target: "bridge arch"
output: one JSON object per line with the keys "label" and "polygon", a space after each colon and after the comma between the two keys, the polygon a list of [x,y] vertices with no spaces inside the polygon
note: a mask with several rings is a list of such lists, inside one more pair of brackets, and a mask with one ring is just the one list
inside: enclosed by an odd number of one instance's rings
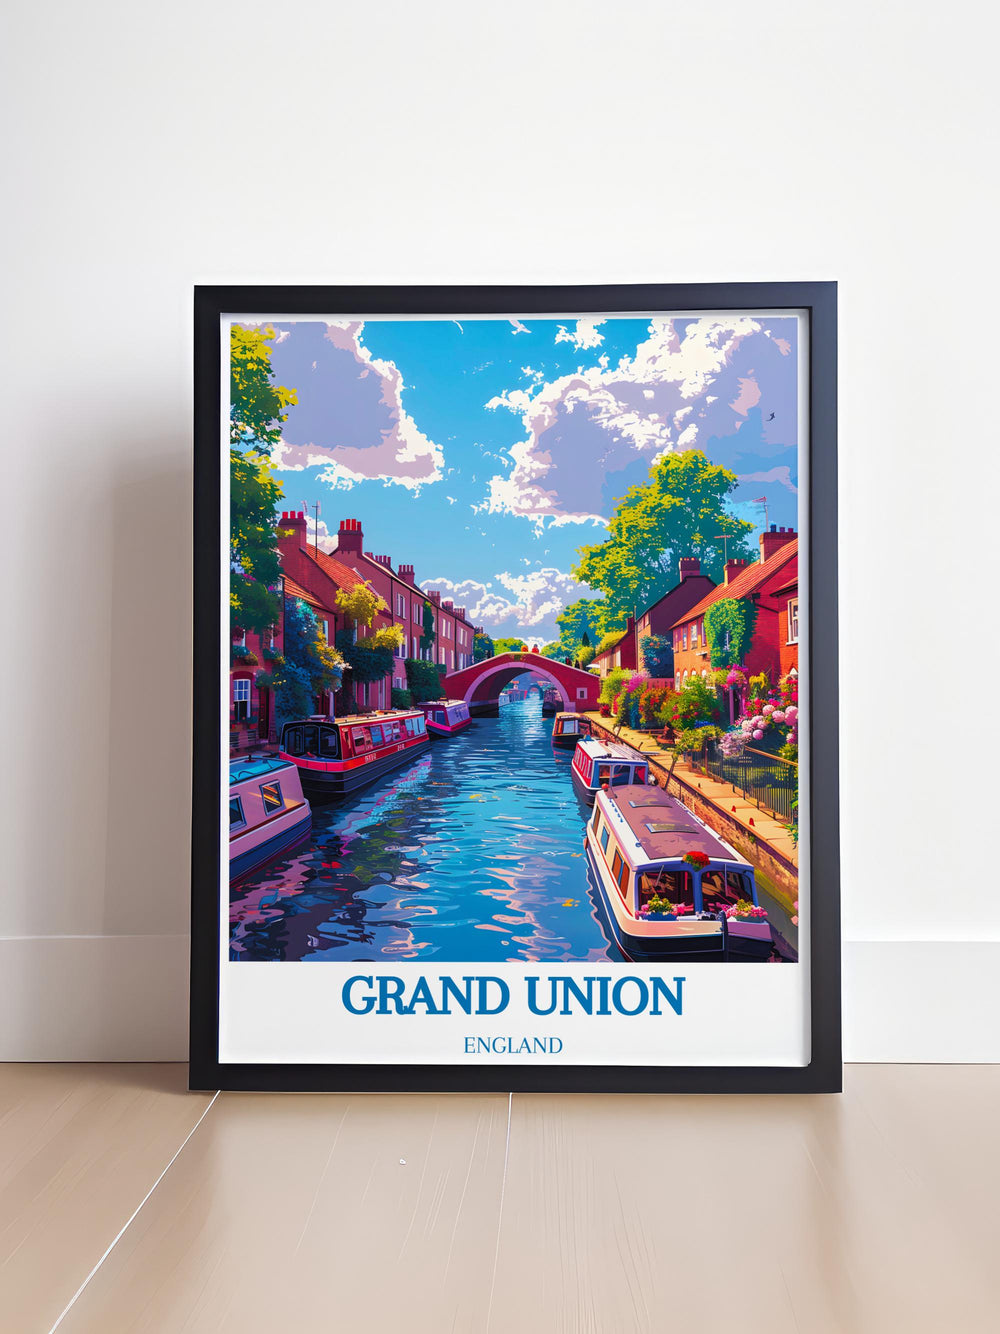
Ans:
{"label": "bridge arch", "polygon": [[569,711],[575,706],[566,688],[552,672],[538,667],[533,663],[529,666],[522,662],[502,662],[494,658],[479,665],[487,669],[492,661],[498,664],[490,670],[481,671],[475,679],[467,685],[464,697],[466,703],[484,703],[496,700],[502,687],[530,672],[542,677],[558,689],[563,709]]}
{"label": "bridge arch", "polygon": [[476,663],[447,675],[444,684],[449,696],[472,704],[483,704],[495,702],[502,687],[519,676],[529,674],[556,688],[563,708],[567,710],[583,710],[595,708],[601,683],[595,675],[535,653],[507,653]]}

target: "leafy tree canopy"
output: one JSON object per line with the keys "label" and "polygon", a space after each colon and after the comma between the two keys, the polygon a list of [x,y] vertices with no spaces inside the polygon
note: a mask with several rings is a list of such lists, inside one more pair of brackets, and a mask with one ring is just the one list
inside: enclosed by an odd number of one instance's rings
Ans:
{"label": "leafy tree canopy", "polygon": [[230,370],[230,442],[233,447],[243,447],[267,456],[280,439],[282,425],[287,417],[287,408],[297,403],[296,391],[272,383],[271,360],[271,341],[276,336],[273,326],[249,328],[233,325],[231,329]]}
{"label": "leafy tree canopy", "polygon": [[480,662],[494,655],[494,640],[487,634],[481,633],[474,636],[473,653],[473,662]]}
{"label": "leafy tree canopy", "polygon": [[388,610],[387,603],[366,583],[360,583],[349,589],[338,589],[336,596],[337,605],[347,618],[355,623],[370,626],[377,612]]}
{"label": "leafy tree canopy", "polygon": [[523,652],[528,649],[524,640],[516,637],[499,638],[494,641],[494,645],[495,655],[512,652]]}
{"label": "leafy tree canopy", "polygon": [[275,507],[281,495],[281,486],[273,477],[267,461],[256,461],[236,450],[230,450],[230,498],[231,619],[234,625],[261,633],[279,620],[280,600],[277,591],[281,574],[275,538]]}
{"label": "leafy tree canopy", "polygon": [[582,548],[573,576],[604,592],[609,622],[624,624],[625,618],[652,605],[678,582],[678,560],[688,556],[700,558],[702,571],[720,583],[728,546],[728,559],[751,559],[753,554],[746,540],[754,525],[735,517],[725,506],[739,482],[735,474],[710,462],[700,450],[666,454],[652,467],[648,483],[631,487],[612,513],[607,541]]}
{"label": "leafy tree canopy", "polygon": [[[559,643],[563,655],[575,658],[580,647],[595,642],[605,631],[615,627],[606,623],[607,607],[603,599],[581,599],[566,607],[556,618],[560,631]],[[624,619],[620,627],[624,630]]]}

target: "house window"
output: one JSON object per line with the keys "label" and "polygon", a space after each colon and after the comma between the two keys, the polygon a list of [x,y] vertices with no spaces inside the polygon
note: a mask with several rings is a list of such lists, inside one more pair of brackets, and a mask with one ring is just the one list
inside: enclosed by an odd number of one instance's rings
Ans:
{"label": "house window", "polygon": [[238,721],[244,720],[249,716],[250,693],[250,680],[246,678],[238,678],[233,681],[233,718]]}
{"label": "house window", "polygon": [[686,627],[682,633],[682,648],[686,650],[688,646],[688,641],[687,630]]}
{"label": "house window", "polygon": [[329,642],[329,621],[325,618],[322,622],[322,629],[324,638]]}
{"label": "house window", "polygon": [[416,601],[412,605],[412,619],[415,624],[420,624],[421,620],[421,612]]}
{"label": "house window", "polygon": [[699,628],[697,622],[692,626],[691,635],[691,645],[692,649],[697,648],[698,643]]}
{"label": "house window", "polygon": [[405,596],[399,592],[397,595],[397,615],[402,617],[405,616]]}
{"label": "house window", "polygon": [[787,642],[790,644],[798,642],[799,636],[799,603],[798,598],[790,600],[787,607],[788,637]]}

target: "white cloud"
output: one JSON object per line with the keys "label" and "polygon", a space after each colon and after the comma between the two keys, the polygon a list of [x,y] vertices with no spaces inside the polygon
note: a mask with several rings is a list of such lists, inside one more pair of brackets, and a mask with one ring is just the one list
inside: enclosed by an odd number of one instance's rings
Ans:
{"label": "white cloud", "polygon": [[598,326],[602,325],[607,322],[602,319],[581,319],[576,322],[575,330],[571,332],[564,326],[560,325],[555,338],[555,343],[570,342],[579,350],[594,349],[604,342],[604,335],[598,332]]}
{"label": "white cloud", "polygon": [[528,628],[543,625],[554,626],[556,617],[565,606],[583,597],[595,596],[592,590],[566,573],[552,567],[545,567],[519,574],[500,572],[487,584],[473,580],[454,582],[445,578],[421,580],[421,588],[442,592],[442,596],[466,607],[470,619],[490,630],[501,628]]}
{"label": "white cloud", "polygon": [[[706,318],[687,320],[654,319],[632,357],[623,357],[615,367],[602,363],[527,389],[508,389],[486,404],[492,410],[503,408],[520,416],[526,436],[508,450],[514,468],[491,478],[485,506],[490,512],[505,512],[530,519],[539,527],[559,523],[604,522],[613,501],[666,451],[705,445],[709,440],[733,437],[751,409],[763,400],[786,402],[794,389],[793,361],[767,327],[750,317]],[[575,342],[581,325],[596,325],[596,321],[579,321],[575,335],[562,328],[558,340]],[[775,435],[773,453],[795,444]]]}
{"label": "white cloud", "polygon": [[290,472],[318,466],[324,468],[319,477],[333,489],[349,489],[357,482],[376,479],[418,491],[422,485],[442,480],[445,453],[418,428],[403,404],[403,377],[395,363],[375,357],[362,342],[364,322],[339,321],[328,324],[322,337],[310,323],[292,327],[293,338],[316,340],[318,355],[312,365],[317,374],[297,384],[299,405],[291,410],[273,459],[277,469]]}

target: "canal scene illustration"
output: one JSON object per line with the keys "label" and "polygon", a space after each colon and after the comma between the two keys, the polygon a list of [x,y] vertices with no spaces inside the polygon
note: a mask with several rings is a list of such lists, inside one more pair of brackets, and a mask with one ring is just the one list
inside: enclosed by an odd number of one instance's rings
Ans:
{"label": "canal scene illustration", "polygon": [[228,672],[230,960],[258,962],[797,963],[799,956],[799,707],[798,472],[800,404],[798,322],[789,316],[266,320],[231,325],[229,431],[230,633]]}

